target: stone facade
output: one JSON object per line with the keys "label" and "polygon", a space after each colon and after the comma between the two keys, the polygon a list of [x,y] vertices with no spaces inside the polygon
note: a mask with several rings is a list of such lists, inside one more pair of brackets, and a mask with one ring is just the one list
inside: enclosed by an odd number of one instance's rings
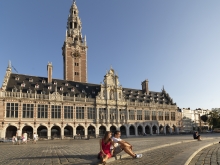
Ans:
{"label": "stone facade", "polygon": [[[127,136],[137,136],[145,134],[163,134],[178,133],[178,108],[164,88],[159,92],[150,91],[148,85],[148,80],[141,82],[142,89],[135,89],[125,88],[120,85],[118,76],[112,68],[108,71],[104,77],[103,83],[99,84],[93,84],[87,83],[87,66],[86,54],[87,48],[86,39],[81,37],[81,22],[78,16],[78,10],[74,1],[70,11],[70,15],[68,19],[66,39],[63,46],[64,72],[64,80],[52,79],[52,63],[48,63],[48,77],[43,77],[15,74],[11,72],[11,64],[8,65],[2,87],[0,91],[0,138],[11,138],[19,128],[23,132],[27,132],[30,139],[35,131],[42,138],[72,138],[81,136],[85,137],[89,136],[94,137],[102,136],[106,130],[110,131],[121,130],[122,135]],[[80,73],[75,75],[76,72]]]}

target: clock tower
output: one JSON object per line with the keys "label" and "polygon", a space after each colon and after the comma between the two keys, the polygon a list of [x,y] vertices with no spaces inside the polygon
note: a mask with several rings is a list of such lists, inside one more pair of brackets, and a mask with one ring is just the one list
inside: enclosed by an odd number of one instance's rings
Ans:
{"label": "clock tower", "polygon": [[70,9],[67,23],[67,27],[65,40],[62,49],[63,60],[64,70],[64,80],[71,81],[83,82],[87,82],[87,50],[86,35],[83,39],[81,31],[82,29],[82,24],[78,14],[79,14],[79,12],[75,1],[74,1]]}

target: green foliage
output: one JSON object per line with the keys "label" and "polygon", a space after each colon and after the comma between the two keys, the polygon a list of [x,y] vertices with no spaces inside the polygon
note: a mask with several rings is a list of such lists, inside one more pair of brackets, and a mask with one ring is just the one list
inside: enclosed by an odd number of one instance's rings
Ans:
{"label": "green foliage", "polygon": [[209,113],[208,122],[210,126],[213,126],[213,128],[220,128],[220,114],[219,110],[215,109],[213,110]]}
{"label": "green foliage", "polygon": [[208,116],[207,115],[203,115],[200,117],[203,122],[207,122],[208,118]]}

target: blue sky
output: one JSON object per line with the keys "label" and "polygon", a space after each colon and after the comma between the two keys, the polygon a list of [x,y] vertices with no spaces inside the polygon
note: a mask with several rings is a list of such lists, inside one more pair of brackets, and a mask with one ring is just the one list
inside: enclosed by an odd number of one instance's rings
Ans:
{"label": "blue sky", "polygon": [[[149,81],[149,87],[151,91],[161,91],[163,85],[167,91],[179,107],[190,107],[191,109],[200,108],[210,109],[216,107],[220,107],[220,21],[220,0],[207,1],[203,0],[189,0],[181,1],[171,0],[167,1],[133,0],[77,0],[77,4],[79,11],[79,15],[82,21],[82,34],[87,36],[88,50],[88,82],[93,83],[98,83],[102,82],[106,71],[112,66],[119,75],[119,80],[122,86],[128,88],[141,89],[141,82],[147,78]],[[12,64],[20,74],[24,74],[40,76],[47,76],[46,66],[49,61],[53,63],[53,77],[63,79],[63,65],[61,48],[64,42],[67,19],[72,0],[39,0],[35,1],[25,0],[14,1],[14,0],[0,1],[0,81],[3,82],[6,68],[9,60],[11,60]]]}

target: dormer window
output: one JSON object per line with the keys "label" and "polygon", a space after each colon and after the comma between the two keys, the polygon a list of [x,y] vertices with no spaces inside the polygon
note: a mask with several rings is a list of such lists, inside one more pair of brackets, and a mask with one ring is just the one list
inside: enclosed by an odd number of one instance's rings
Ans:
{"label": "dormer window", "polygon": [[33,78],[29,78],[29,82],[33,82]]}
{"label": "dormer window", "polygon": [[65,83],[65,86],[68,86],[68,83]]}
{"label": "dormer window", "polygon": [[48,86],[48,89],[51,90],[52,88],[52,86]]}
{"label": "dormer window", "polygon": [[25,83],[23,82],[21,85],[21,87],[25,87]]}
{"label": "dormer window", "polygon": [[71,92],[74,92],[76,90],[73,88],[72,87]]}
{"label": "dormer window", "polygon": [[60,91],[63,91],[63,87],[60,87]]}
{"label": "dormer window", "polygon": [[13,87],[12,92],[17,92],[17,89],[15,85],[14,88]]}
{"label": "dormer window", "polygon": [[32,93],[32,91],[30,87],[27,92],[28,93]]}
{"label": "dormer window", "polygon": [[70,97],[70,93],[65,93],[67,94],[65,95]]}
{"label": "dormer window", "polygon": [[83,88],[82,92],[84,93],[85,91]]}
{"label": "dormer window", "polygon": [[57,83],[58,82],[54,81],[54,85],[57,85]]}
{"label": "dormer window", "polygon": [[44,80],[42,80],[42,83],[45,84],[47,82]]}
{"label": "dormer window", "polygon": [[93,94],[95,94],[95,91],[92,91]]}
{"label": "dormer window", "polygon": [[76,83],[76,87],[79,87],[78,83],[77,85]]}
{"label": "dormer window", "polygon": [[17,75],[15,78],[16,82],[17,81],[19,80],[19,76]]}
{"label": "dormer window", "polygon": [[130,93],[133,93],[131,90]]}
{"label": "dormer window", "polygon": [[35,88],[38,89],[39,87],[38,83],[37,85],[36,83]]}

